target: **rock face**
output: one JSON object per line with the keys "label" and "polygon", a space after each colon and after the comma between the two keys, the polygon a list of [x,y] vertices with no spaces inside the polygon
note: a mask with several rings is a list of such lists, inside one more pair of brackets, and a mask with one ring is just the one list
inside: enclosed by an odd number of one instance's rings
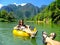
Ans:
{"label": "rock face", "polygon": [[26,18],[30,18],[34,16],[35,15],[40,12],[40,8],[29,3],[27,3],[27,4],[23,6],[19,5],[18,6],[14,4],[10,4],[6,6],[4,6],[0,9],[2,10],[6,10],[7,12],[11,12],[12,11],[13,12],[15,17],[19,19]]}

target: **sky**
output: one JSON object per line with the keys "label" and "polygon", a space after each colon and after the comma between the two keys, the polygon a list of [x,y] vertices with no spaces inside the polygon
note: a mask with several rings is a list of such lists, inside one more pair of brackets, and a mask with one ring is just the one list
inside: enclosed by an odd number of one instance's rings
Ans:
{"label": "sky", "polygon": [[41,5],[48,5],[55,0],[0,0],[0,8],[3,6],[5,6],[9,4],[14,4],[12,3],[17,4],[22,4],[23,5],[27,3],[30,3],[36,6],[41,7]]}

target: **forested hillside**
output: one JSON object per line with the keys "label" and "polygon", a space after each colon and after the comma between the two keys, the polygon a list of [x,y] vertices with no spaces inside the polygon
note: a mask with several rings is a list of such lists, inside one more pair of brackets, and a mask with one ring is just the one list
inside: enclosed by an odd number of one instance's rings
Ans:
{"label": "forested hillside", "polygon": [[51,21],[55,23],[60,23],[60,1],[58,0],[57,0],[53,2],[49,5],[41,12],[32,18],[35,20],[46,21]]}
{"label": "forested hillside", "polygon": [[[39,7],[32,5],[34,4],[27,3],[27,4],[23,6],[19,5],[18,6],[14,4],[10,4],[6,6],[3,6],[0,10],[0,14],[1,12],[0,17],[0,21],[5,20],[3,21],[11,20],[9,21],[13,21],[10,19],[14,18],[19,20],[20,19],[24,19],[31,20],[31,18],[39,13],[44,9],[45,9],[46,5],[42,5],[40,9]],[[2,18],[1,16],[2,14]],[[5,19],[6,17],[6,20]]]}
{"label": "forested hillside", "polygon": [[6,6],[4,6],[0,9],[2,10],[6,10],[8,12],[12,12],[10,11],[14,12],[14,16],[18,19],[20,19],[25,18],[23,19],[28,18],[29,18],[35,15],[40,12],[40,11],[39,7],[37,7],[29,3],[23,6],[19,5],[17,6],[14,4],[10,4]]}

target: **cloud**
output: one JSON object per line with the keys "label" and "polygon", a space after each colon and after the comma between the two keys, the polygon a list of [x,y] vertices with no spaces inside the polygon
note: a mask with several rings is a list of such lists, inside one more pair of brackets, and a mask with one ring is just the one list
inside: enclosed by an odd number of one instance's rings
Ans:
{"label": "cloud", "polygon": [[21,3],[23,4],[19,4],[22,6],[26,5],[28,3]]}
{"label": "cloud", "polygon": [[0,8],[4,5],[0,4]]}
{"label": "cloud", "polygon": [[27,4],[27,3],[18,4],[16,3],[12,3],[16,5],[16,6],[20,5],[23,6]]}
{"label": "cloud", "polygon": [[15,4],[17,6],[19,5],[15,3],[12,4]]}

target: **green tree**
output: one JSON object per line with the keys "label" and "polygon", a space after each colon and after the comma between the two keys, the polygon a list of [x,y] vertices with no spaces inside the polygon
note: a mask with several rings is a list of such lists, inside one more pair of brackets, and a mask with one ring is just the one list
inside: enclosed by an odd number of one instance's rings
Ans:
{"label": "green tree", "polygon": [[3,18],[5,18],[8,14],[8,12],[4,10],[2,10],[1,13],[0,17]]}
{"label": "green tree", "polygon": [[1,10],[0,13],[0,21],[10,21],[8,22],[14,21],[15,17],[13,15],[15,14],[12,12],[8,12],[5,10]]}

